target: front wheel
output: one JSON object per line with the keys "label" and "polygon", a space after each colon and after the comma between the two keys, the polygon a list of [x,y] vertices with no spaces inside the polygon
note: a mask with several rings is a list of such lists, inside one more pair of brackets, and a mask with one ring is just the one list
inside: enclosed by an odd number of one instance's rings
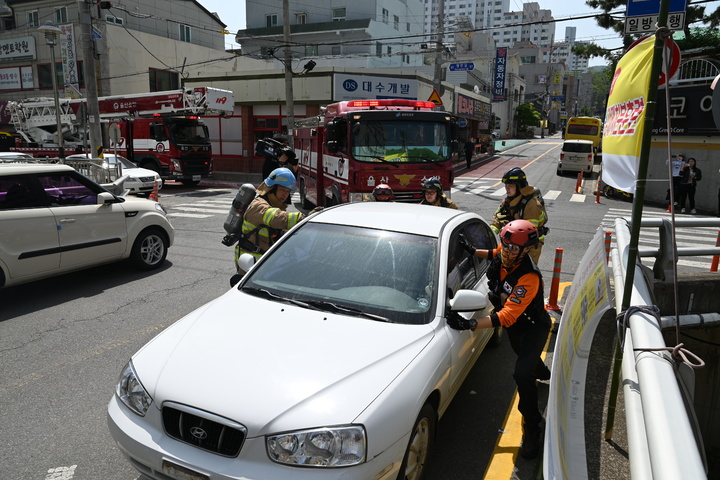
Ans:
{"label": "front wheel", "polygon": [[160,267],[166,259],[168,247],[168,241],[166,235],[159,228],[148,228],[140,233],[134,242],[130,258],[135,267],[142,270],[152,270]]}
{"label": "front wheel", "polygon": [[425,404],[418,415],[411,433],[410,441],[405,453],[398,477],[398,480],[421,480],[425,472],[425,468],[429,459],[434,441],[437,418],[437,414],[431,405]]}

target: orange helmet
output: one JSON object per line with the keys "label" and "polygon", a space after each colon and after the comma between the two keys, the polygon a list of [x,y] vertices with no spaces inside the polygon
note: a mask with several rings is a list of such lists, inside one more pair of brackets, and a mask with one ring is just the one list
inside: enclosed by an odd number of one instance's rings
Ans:
{"label": "orange helmet", "polygon": [[388,201],[392,199],[394,194],[391,188],[386,184],[379,184],[374,188],[372,193],[376,201]]}
{"label": "orange helmet", "polygon": [[518,219],[510,222],[503,227],[499,235],[502,243],[508,245],[515,245],[523,248],[532,246],[538,244],[539,241],[537,228],[530,222],[522,219]]}

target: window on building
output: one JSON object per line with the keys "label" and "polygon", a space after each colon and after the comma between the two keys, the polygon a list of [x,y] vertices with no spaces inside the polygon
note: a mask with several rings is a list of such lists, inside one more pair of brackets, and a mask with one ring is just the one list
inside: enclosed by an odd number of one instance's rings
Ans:
{"label": "window on building", "polygon": [[331,47],[331,54],[334,55],[341,55],[341,47],[336,45]]}
{"label": "window on building", "polygon": [[36,10],[34,11],[27,12],[27,27],[38,27],[40,26],[39,21],[38,11]]}
{"label": "window on building", "polygon": [[392,48],[391,46],[387,46],[387,55],[391,55],[392,53]]}
{"label": "window on building", "polygon": [[106,22],[111,23],[113,23],[119,25],[123,25],[124,23],[124,19],[119,17],[115,17],[114,15],[106,15],[105,18]]}
{"label": "window on building", "polygon": [[376,45],[376,56],[381,57],[382,55],[382,43],[378,42]]}
{"label": "window on building", "polygon": [[410,23],[408,23],[410,22],[406,23],[406,31],[409,32],[410,32]]}
{"label": "window on building", "polygon": [[305,13],[299,13],[297,14],[296,15],[296,24],[306,24],[307,22],[307,14]]}
{"label": "window on building", "polygon": [[188,25],[180,24],[179,27],[179,35],[180,41],[190,43],[191,41],[191,27]]}
{"label": "window on building", "polygon": [[317,56],[318,54],[318,45],[306,45],[305,48],[305,56]]}
{"label": "window on building", "polygon": [[68,18],[67,7],[61,7],[56,10],[55,11],[55,20],[54,20],[56,24],[64,24],[68,22]]}
{"label": "window on building", "polygon": [[5,31],[12,30],[16,29],[16,25],[15,16],[13,15],[9,17],[0,17],[0,31]]}
{"label": "window on building", "polygon": [[387,9],[383,8],[382,11],[382,22],[386,24],[388,24],[389,20],[389,12]]}
{"label": "window on building", "polygon": [[[38,79],[38,88],[45,90],[52,90],[53,86],[52,83],[52,72],[51,63],[37,65]],[[62,62],[56,62],[56,77],[58,88],[61,92],[64,90],[65,86],[64,76]],[[77,61],[78,81],[80,88],[84,88],[84,82],[83,61]]]}
{"label": "window on building", "polygon": [[409,64],[410,62],[410,56],[407,54],[403,54],[402,59],[403,59],[403,63],[405,63]]}
{"label": "window on building", "polygon": [[333,14],[333,21],[342,21],[346,20],[346,9],[345,7],[341,7],[339,8],[333,8],[332,12]]}
{"label": "window on building", "polygon": [[278,15],[276,14],[270,14],[266,15],[266,27],[268,28],[273,27],[278,25]]}
{"label": "window on building", "polygon": [[395,15],[394,16],[394,28],[397,30],[399,30],[399,16]]}
{"label": "window on building", "polygon": [[150,91],[156,91],[175,90],[180,88],[179,75],[177,72],[168,71],[150,68],[149,71],[149,83]]}

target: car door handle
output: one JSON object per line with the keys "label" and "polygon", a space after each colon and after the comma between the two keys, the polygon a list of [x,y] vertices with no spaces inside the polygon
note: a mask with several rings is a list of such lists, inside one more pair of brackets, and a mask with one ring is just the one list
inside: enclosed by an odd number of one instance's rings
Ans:
{"label": "car door handle", "polygon": [[75,221],[75,219],[73,218],[64,218],[59,221],[59,223],[63,224],[66,223],[74,223]]}

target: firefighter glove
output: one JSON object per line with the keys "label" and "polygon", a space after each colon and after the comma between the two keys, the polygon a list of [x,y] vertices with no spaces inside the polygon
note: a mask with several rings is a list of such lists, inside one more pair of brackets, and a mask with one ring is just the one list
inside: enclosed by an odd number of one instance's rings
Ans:
{"label": "firefighter glove", "polygon": [[476,255],[475,254],[476,249],[467,239],[463,234],[459,234],[459,242],[460,246],[472,256]]}
{"label": "firefighter glove", "polygon": [[456,312],[450,312],[447,318],[447,322],[450,327],[457,330],[466,330],[473,329],[477,327],[477,321],[473,319],[466,319]]}
{"label": "firefighter glove", "polygon": [[308,215],[312,215],[313,214],[321,211],[325,207],[319,206],[310,211]]}

